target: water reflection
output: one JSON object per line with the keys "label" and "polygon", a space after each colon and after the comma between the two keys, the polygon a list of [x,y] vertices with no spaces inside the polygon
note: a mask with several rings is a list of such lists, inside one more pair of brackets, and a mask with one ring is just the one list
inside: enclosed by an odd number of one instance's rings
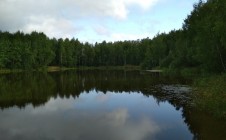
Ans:
{"label": "water reflection", "polygon": [[[46,140],[52,139],[56,140],[60,139],[75,140],[88,140],[92,139],[107,140],[105,139],[113,140],[117,139],[130,140],[161,139],[168,137],[175,138],[191,139],[192,137],[186,126],[181,119],[181,114],[175,111],[174,107],[173,107],[167,103],[162,103],[156,106],[154,99],[145,97],[139,93],[133,92],[129,94],[127,93],[116,94],[112,92],[101,93],[94,90],[87,93],[83,93],[76,100],[72,97],[68,99],[56,98],[51,98],[44,106],[36,107],[35,109],[30,105],[26,106],[26,108],[22,110],[15,108],[8,109],[2,112],[0,118],[0,135],[1,139],[9,140],[10,139],[21,139],[25,140],[36,139],[42,139]],[[170,114],[167,118],[163,117],[159,117],[159,115],[164,115],[166,110]],[[183,132],[178,135],[178,131]]]}
{"label": "water reflection", "polygon": [[[210,139],[214,138],[221,139],[226,136],[224,132],[226,127],[226,123],[200,112],[191,109],[189,105],[190,98],[185,94],[180,92],[186,91],[186,86],[178,86],[178,84],[187,85],[191,81],[179,78],[162,77],[159,75],[144,74],[136,71],[66,71],[68,72],[46,73],[30,73],[6,74],[0,76],[0,106],[2,110],[0,112],[0,139],[8,140],[15,139],[32,139],[57,140],[65,139],[82,140],[97,139],[101,140],[110,139],[136,140],[159,139]],[[166,91],[170,88],[170,92]]]}
{"label": "water reflection", "polygon": [[82,92],[86,91],[87,92],[94,89],[101,91],[105,93],[108,91],[121,92],[139,92],[148,88],[156,85],[160,83],[162,84],[167,83],[187,83],[182,79],[178,79],[162,78],[154,77],[150,75],[142,75],[135,71],[126,72],[122,71],[65,71],[67,72],[49,73],[51,74],[43,73],[26,73],[12,74],[0,75],[0,106],[2,109],[13,106],[17,106],[22,108],[31,103],[33,106],[37,106],[45,104],[51,97],[55,97],[55,98],[59,96],[63,98],[69,98],[71,95],[75,98],[79,96]]}

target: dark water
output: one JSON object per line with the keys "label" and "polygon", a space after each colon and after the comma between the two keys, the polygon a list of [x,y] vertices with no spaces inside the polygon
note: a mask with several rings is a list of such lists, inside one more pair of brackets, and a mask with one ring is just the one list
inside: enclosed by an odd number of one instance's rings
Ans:
{"label": "dark water", "polygon": [[150,140],[154,139],[158,140],[173,139],[187,140],[194,139],[222,139],[226,138],[226,123],[201,112],[191,109],[191,99],[189,95],[190,90],[189,85],[192,81],[185,79],[172,77],[170,78],[164,77],[158,74],[153,74],[136,71],[68,71],[67,72],[45,73],[25,73],[0,75],[0,140],[82,140]]}

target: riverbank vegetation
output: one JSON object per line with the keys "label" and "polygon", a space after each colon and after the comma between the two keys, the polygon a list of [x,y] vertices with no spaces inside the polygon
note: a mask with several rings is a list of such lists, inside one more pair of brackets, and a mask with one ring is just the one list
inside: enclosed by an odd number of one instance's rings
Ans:
{"label": "riverbank vegetation", "polygon": [[193,86],[194,86],[195,90],[193,94],[193,100],[195,104],[197,109],[200,110],[210,113],[220,118],[226,119],[226,74],[222,75],[218,75],[212,76],[196,79]]}

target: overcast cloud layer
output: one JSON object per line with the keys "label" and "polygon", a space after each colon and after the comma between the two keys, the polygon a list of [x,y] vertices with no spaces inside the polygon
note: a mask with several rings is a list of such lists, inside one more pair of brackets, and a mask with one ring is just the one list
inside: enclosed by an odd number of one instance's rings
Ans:
{"label": "overcast cloud layer", "polygon": [[[188,0],[114,0],[95,0],[93,1],[87,0],[18,0],[0,0],[0,30],[14,32],[19,30],[28,33],[32,31],[41,31],[45,33],[50,37],[63,38],[67,37],[71,38],[74,37],[86,41],[92,42],[105,40],[110,41],[130,39],[136,39],[146,37],[152,37],[159,31],[167,31],[167,30],[180,27],[170,26],[165,29],[157,26],[161,23],[173,21],[177,16],[173,10],[166,11],[168,6],[170,7],[169,3],[174,4],[174,8],[181,7],[181,9],[188,9],[182,12],[185,19],[185,15],[189,13],[195,0],[191,0],[194,2],[185,2]],[[175,16],[170,17],[168,16],[172,14]],[[180,13],[177,18],[181,18]]]}

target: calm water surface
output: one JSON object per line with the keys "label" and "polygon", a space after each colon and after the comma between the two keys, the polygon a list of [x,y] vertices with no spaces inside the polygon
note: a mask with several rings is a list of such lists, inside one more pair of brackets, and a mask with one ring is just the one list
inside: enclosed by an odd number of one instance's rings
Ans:
{"label": "calm water surface", "polygon": [[209,139],[216,138],[220,139],[224,137],[225,126],[225,122],[213,118],[205,114],[190,109],[189,104],[190,99],[189,94],[190,90],[188,86],[190,84],[190,80],[178,78],[167,78],[157,74],[150,74],[137,71],[66,71],[68,72],[44,73],[8,74],[0,76],[0,108],[0,139],[3,140],[40,140],[38,139],[47,140],[149,140],[182,139],[186,140],[195,139]]}

